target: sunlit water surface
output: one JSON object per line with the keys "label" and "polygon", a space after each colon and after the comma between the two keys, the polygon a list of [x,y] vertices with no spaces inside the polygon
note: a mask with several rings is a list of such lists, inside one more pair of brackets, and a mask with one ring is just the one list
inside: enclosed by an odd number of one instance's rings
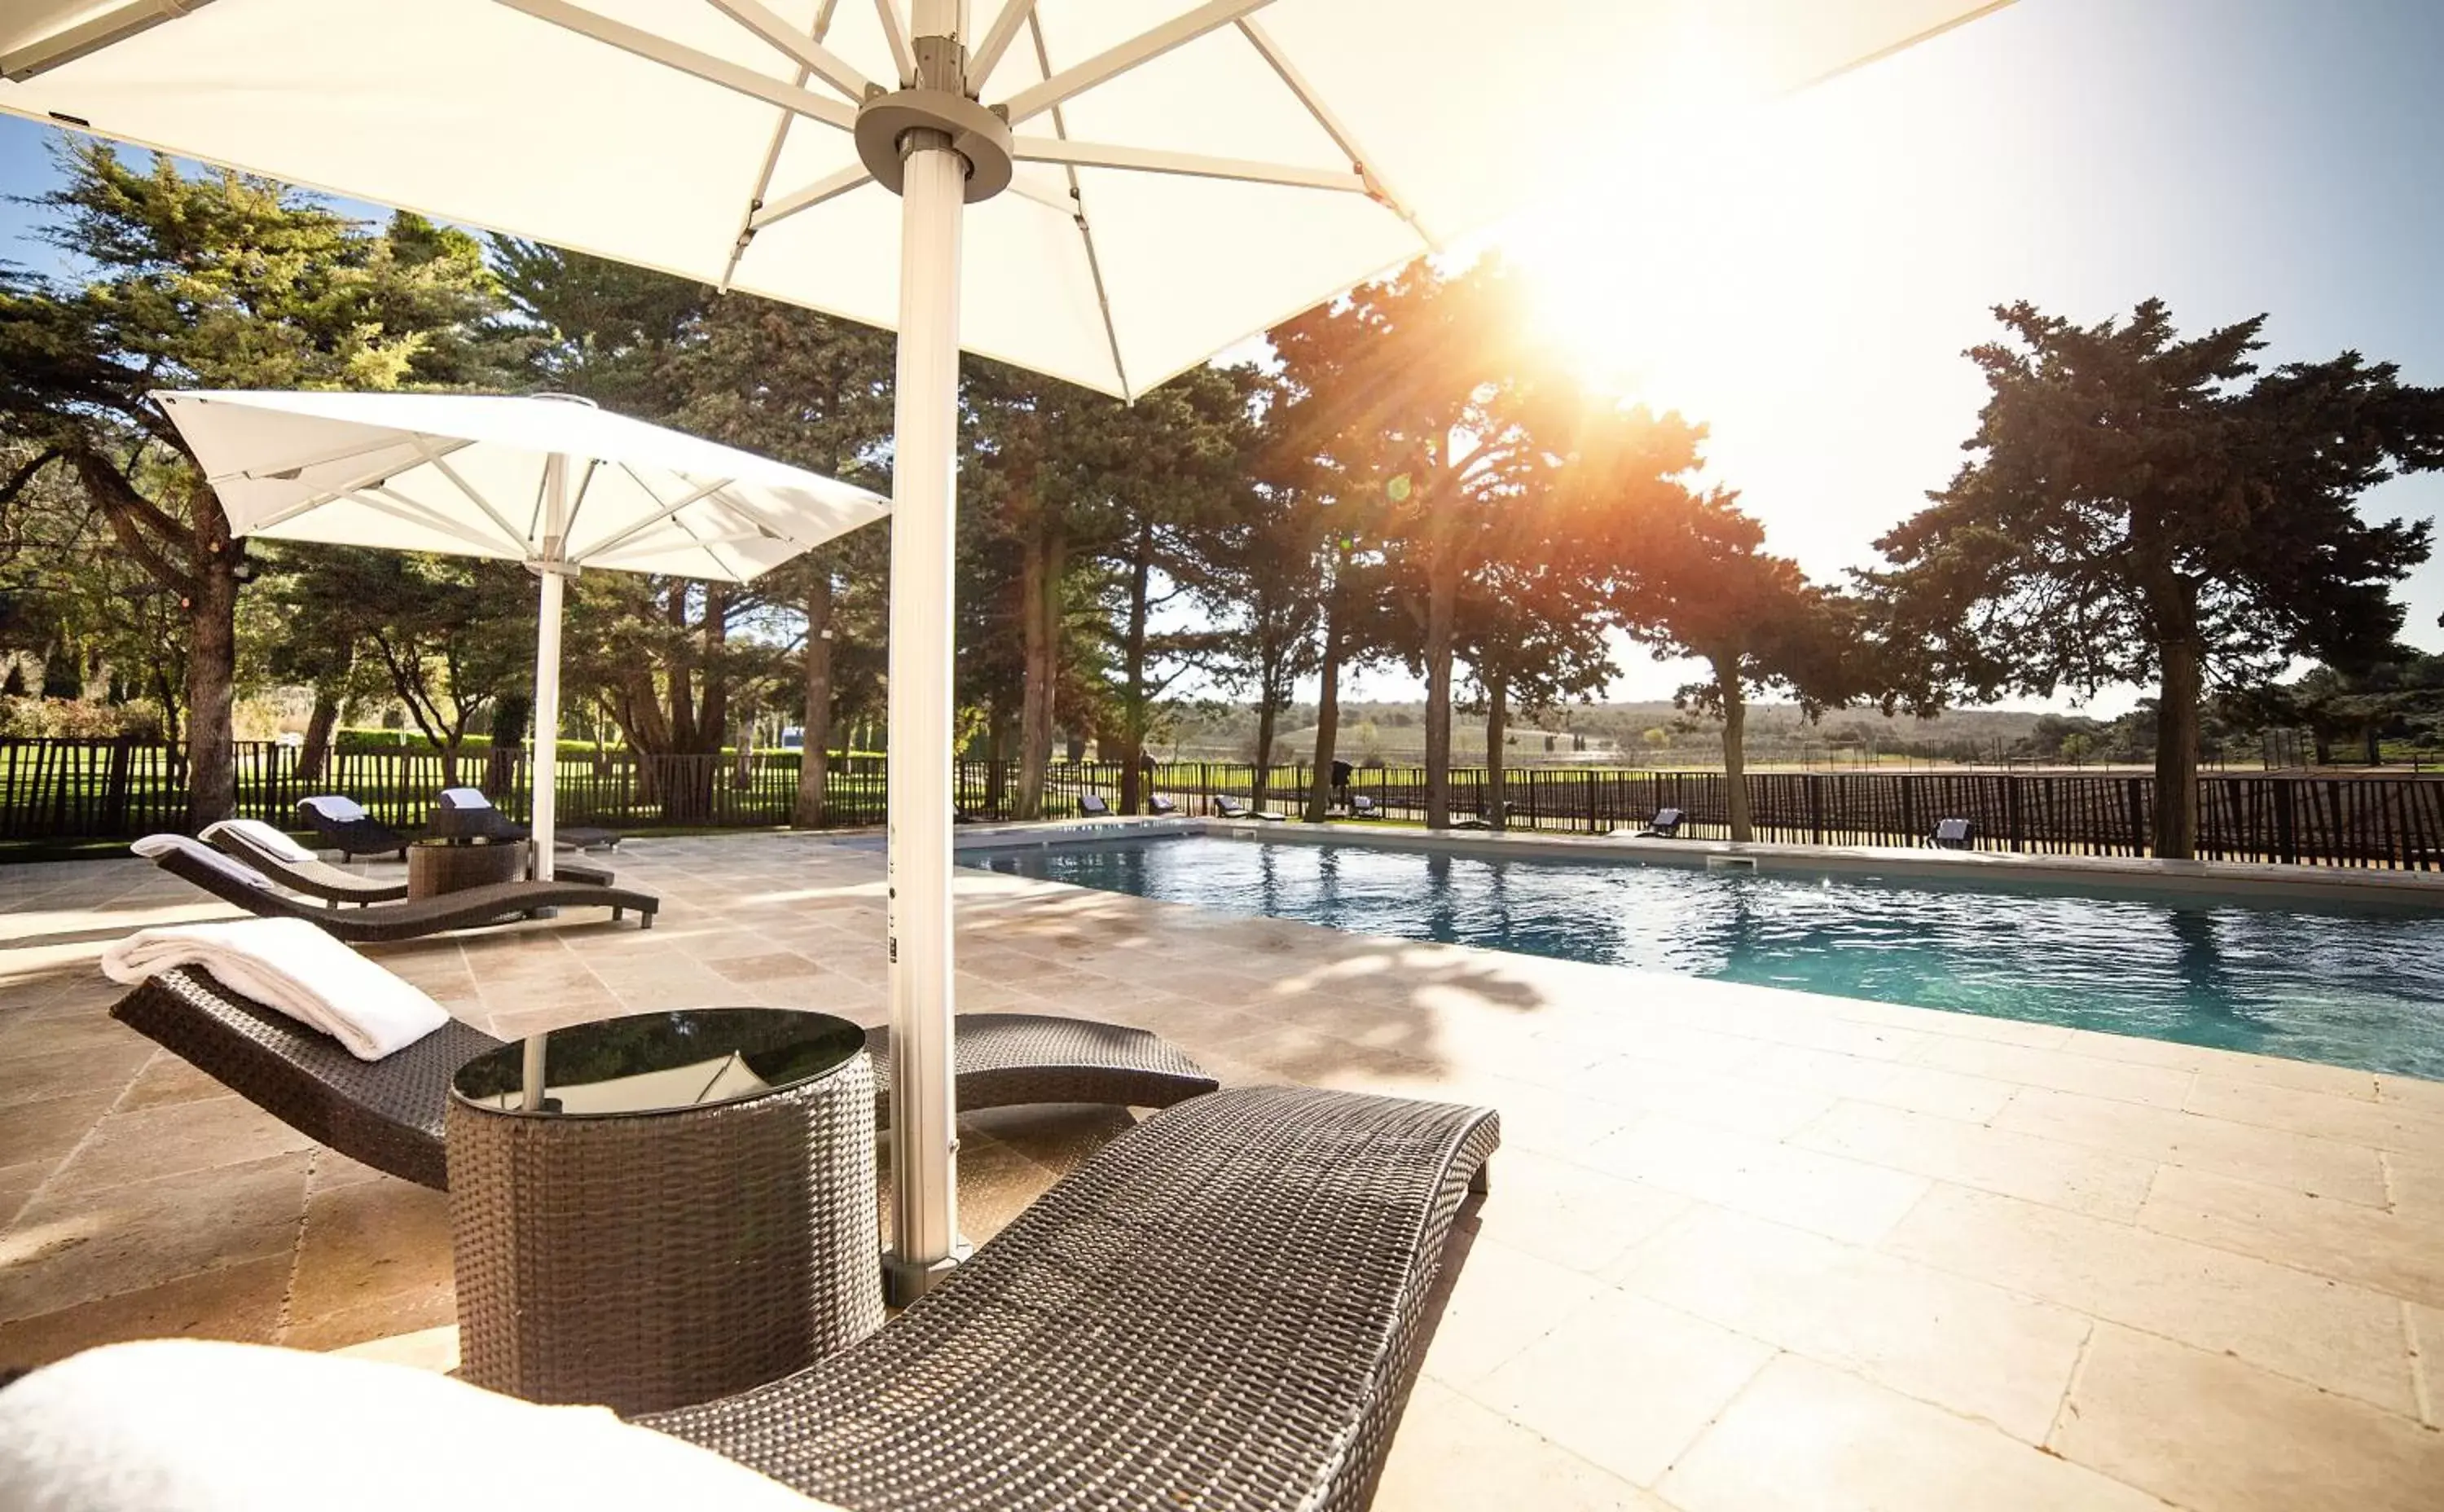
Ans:
{"label": "sunlit water surface", "polygon": [[1969,889],[1918,880],[1842,879],[1659,864],[1511,860],[1343,845],[1250,842],[1213,837],[1176,838],[991,853],[975,861],[998,871],[1236,913],[1287,918],[1361,932],[1472,946],[2160,1039],[2444,1079],[2444,914],[2396,909],[2278,906],[2172,894],[2087,894],[2048,887]]}

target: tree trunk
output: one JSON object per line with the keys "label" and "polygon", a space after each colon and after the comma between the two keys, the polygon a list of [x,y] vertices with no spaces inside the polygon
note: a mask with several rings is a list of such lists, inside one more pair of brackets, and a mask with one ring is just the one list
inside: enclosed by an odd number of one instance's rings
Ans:
{"label": "tree trunk", "polygon": [[1453,632],[1460,573],[1456,556],[1439,552],[1431,564],[1424,648],[1427,676],[1424,741],[1426,778],[1426,824],[1431,830],[1450,827],[1450,768],[1453,702]]}
{"label": "tree trunk", "polygon": [[296,774],[300,782],[316,783],[321,781],[326,768],[342,710],[342,700],[334,693],[318,689],[306,729],[304,734]]}
{"label": "tree trunk", "polygon": [[2197,841],[2197,757],[2202,671],[2201,648],[2194,642],[2173,641],[2162,645],[2155,776],[2155,855],[2160,858],[2194,858]]}
{"label": "tree trunk", "polygon": [[1723,743],[1727,815],[1731,840],[1747,843],[1754,839],[1750,795],[1746,786],[1745,755],[1745,710],[1744,695],[1735,658],[1710,658],[1714,669],[1717,691],[1722,703]]}
{"label": "tree trunk", "polygon": [[1332,765],[1337,756],[1338,684],[1343,652],[1342,599],[1337,579],[1326,601],[1324,636],[1320,673],[1318,719],[1310,787],[1307,797],[1305,819],[1310,823],[1324,822],[1334,796],[1331,782]]}
{"label": "tree trunk", "polygon": [[1149,720],[1149,700],[1145,681],[1148,603],[1153,549],[1152,525],[1141,525],[1135,543],[1123,647],[1123,702],[1119,758],[1121,764],[1120,789],[1121,813],[1139,814],[1147,799],[1141,761]]}
{"label": "tree trunk", "polygon": [[2370,724],[2364,729],[2364,742],[2367,764],[2372,767],[2380,766],[2382,763],[2380,745],[2381,730],[2378,725]]}
{"label": "tree trunk", "polygon": [[1010,712],[1006,702],[997,696],[990,707],[988,714],[987,746],[989,759],[985,808],[989,816],[997,819],[1006,815],[1009,799],[1008,784]]}
{"label": "tree trunk", "polygon": [[1500,830],[1507,825],[1507,770],[1505,746],[1508,710],[1508,689],[1505,679],[1495,676],[1487,679],[1487,705],[1485,729],[1487,746],[1486,773],[1486,795],[1482,817],[1490,828]]}
{"label": "tree trunk", "polygon": [[824,821],[832,698],[832,643],[830,633],[835,591],[829,572],[818,569],[809,579],[805,600],[807,627],[803,657],[805,711],[800,767],[793,808],[793,824],[805,828],[820,827]]}
{"label": "tree trunk", "polygon": [[190,596],[189,656],[186,683],[187,720],[188,828],[194,833],[213,822],[233,817],[237,805],[233,728],[236,581],[231,572],[237,550],[227,535],[226,524],[207,525],[201,517],[208,511],[217,522],[220,512],[208,490],[199,490],[198,532],[219,549],[198,553],[194,593]]}
{"label": "tree trunk", "polygon": [[1264,807],[1268,787],[1269,769],[1280,702],[1272,678],[1268,674],[1260,679],[1258,721],[1255,757],[1251,777],[1250,806],[1260,809]]}
{"label": "tree trunk", "polygon": [[1024,821],[1043,819],[1044,787],[1053,750],[1062,584],[1066,544],[1058,527],[1048,523],[1041,526],[1023,557],[1021,589],[1025,667],[1022,701],[1022,756],[1013,818]]}

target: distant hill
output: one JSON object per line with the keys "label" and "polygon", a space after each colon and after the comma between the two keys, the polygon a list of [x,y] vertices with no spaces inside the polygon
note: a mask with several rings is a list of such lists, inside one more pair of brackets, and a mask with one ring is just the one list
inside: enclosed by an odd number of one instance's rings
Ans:
{"label": "distant hill", "polygon": [[[1752,761],[1818,760],[1833,754],[1936,760],[1978,760],[2027,740],[2046,714],[2027,710],[1961,710],[1927,720],[1866,710],[1837,710],[1811,725],[1794,704],[1759,704],[1749,708],[1747,746]],[[1510,727],[1505,748],[1514,765],[1713,765],[1720,760],[1720,722],[1694,716],[1660,700],[1565,706]],[[1423,701],[1345,703],[1341,711],[1340,749],[1345,759],[1408,765],[1423,759]],[[1155,750],[1167,758],[1243,761],[1254,756],[1255,714],[1245,708],[1222,706],[1183,712]],[[1315,708],[1302,703],[1283,711],[1276,739],[1277,759],[1303,760],[1313,750]],[[1483,713],[1463,711],[1453,720],[1454,759],[1472,765],[1484,760]]]}

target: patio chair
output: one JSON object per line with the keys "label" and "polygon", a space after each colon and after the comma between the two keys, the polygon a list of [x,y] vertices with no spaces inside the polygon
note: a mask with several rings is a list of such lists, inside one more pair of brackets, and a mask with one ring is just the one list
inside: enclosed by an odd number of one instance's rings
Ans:
{"label": "patio chair", "polygon": [[1083,793],[1078,796],[1077,804],[1080,818],[1105,818],[1114,817],[1114,812],[1101,796],[1093,793]]}
{"label": "patio chair", "polygon": [[395,854],[404,857],[406,846],[415,839],[373,819],[356,801],[338,795],[320,795],[300,800],[298,807],[326,849],[337,850],[346,858]]}
{"label": "patio chair", "polygon": [[1636,833],[1635,838],[1677,838],[1684,820],[1683,811],[1676,806],[1657,809],[1649,826]]}
{"label": "patio chair", "polygon": [[1499,1140],[1492,1112],[1364,1095],[1274,1087],[1218,1093],[1158,1114],[1099,1150],[894,1321],[808,1369],[736,1394],[618,1424],[602,1414],[530,1406],[403,1367],[247,1345],[184,1340],[95,1351],[19,1384],[0,1470],[36,1487],[141,1487],[128,1505],[346,1503],[328,1484],[300,1488],[300,1441],[341,1478],[360,1468],[412,1484],[384,1506],[445,1501],[507,1455],[491,1478],[516,1504],[771,1508],[787,1493],[681,1452],[682,1439],[832,1507],[866,1512],[1136,1512],[1154,1507],[1267,1512],[1355,1512],[1370,1503],[1429,1338],[1457,1220]]}
{"label": "patio chair", "polygon": [[[461,1065],[504,1042],[457,1021],[380,1061],[361,1060],[337,1041],[279,1011],[232,991],[201,970],[180,968],[158,973],[115,1004],[111,1015],[304,1134],[349,1157],[428,1188],[447,1189],[442,1126],[450,1079]],[[1164,1107],[1214,1090],[1220,1083],[1175,1047],[1151,1032],[1107,1023],[1041,1015],[989,1013],[958,1016],[953,1059],[959,1107],[976,1109],[1050,1102],[1094,1102],[1135,1107]],[[890,1044],[888,1028],[868,1030],[867,1047],[877,1065],[878,1122],[886,1117]]]}
{"label": "patio chair", "polygon": [[215,822],[202,830],[200,839],[257,871],[270,875],[286,887],[337,905],[379,903],[404,899],[408,888],[404,878],[376,879],[321,862],[312,852],[278,829],[260,821],[239,819]]}
{"label": "patio chair", "polygon": [[1256,810],[1234,795],[1216,795],[1212,801],[1215,813],[1226,819],[1246,821],[1250,820],[1277,822],[1286,821],[1287,817],[1281,814]]}
{"label": "patio chair", "polygon": [[1928,838],[1928,844],[1937,848],[1967,850],[1973,844],[1974,826],[1972,821],[1963,818],[1945,818],[1939,820]]}
{"label": "patio chair", "polygon": [[800,1373],[735,1395],[635,1421],[720,1452],[802,1492],[865,1512],[1140,1508],[1358,1509],[1368,1504],[1431,1331],[1427,1325],[1455,1218],[1500,1138],[1490,1110],[1301,1088],[1264,1087],[1213,1093],[1155,1115],[1097,1152],[908,1310],[861,1342]]}
{"label": "patio chair", "polygon": [[1169,796],[1157,794],[1150,801],[1149,806],[1152,814],[1158,817],[1176,815],[1178,811],[1176,802]]}
{"label": "patio chair", "polygon": [[[438,838],[495,840],[521,840],[530,838],[530,828],[503,815],[480,789],[470,787],[444,788],[436,796],[429,831]],[[555,849],[578,850],[617,849],[623,837],[606,829],[580,826],[559,826],[554,833]]]}
{"label": "patio chair", "polygon": [[265,875],[184,836],[155,835],[136,842],[132,849],[166,871],[257,916],[304,918],[344,941],[362,943],[419,938],[448,931],[512,922],[542,909],[608,907],[616,922],[631,910],[638,912],[640,928],[650,929],[660,901],[655,894],[591,882],[518,880],[476,887],[420,899],[341,909],[304,902],[280,892]]}

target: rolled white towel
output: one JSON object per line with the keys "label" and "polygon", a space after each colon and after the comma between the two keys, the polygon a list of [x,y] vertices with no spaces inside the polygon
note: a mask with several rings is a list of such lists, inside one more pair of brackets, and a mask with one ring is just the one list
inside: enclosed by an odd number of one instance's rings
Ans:
{"label": "rolled white towel", "polygon": [[303,919],[267,918],[143,929],[111,946],[102,953],[102,970],[114,981],[133,986],[164,969],[180,967],[200,968],[231,990],[280,1011],[337,1040],[361,1060],[377,1060],[425,1037],[450,1022],[447,1013],[425,993]]}

